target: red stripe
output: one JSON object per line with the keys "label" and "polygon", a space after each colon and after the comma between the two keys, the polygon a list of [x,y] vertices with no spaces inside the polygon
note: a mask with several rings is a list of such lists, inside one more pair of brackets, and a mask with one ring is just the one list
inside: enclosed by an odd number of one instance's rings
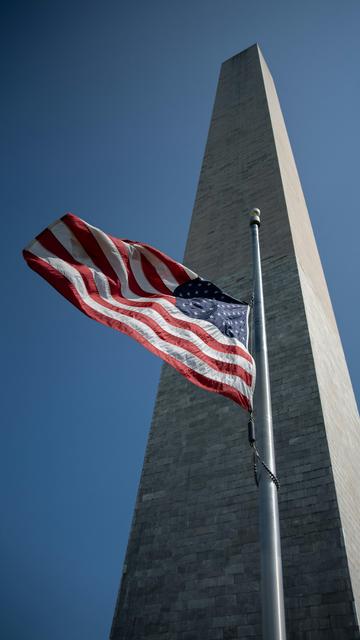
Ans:
{"label": "red stripe", "polygon": [[[59,241],[49,229],[45,229],[42,233],[37,236],[37,239],[43,247],[49,251],[50,253],[55,255],[77,269],[82,276],[88,292],[90,296],[97,296],[102,300],[99,295],[94,279],[89,267],[77,261],[66,249]],[[107,280],[109,282],[108,277]]]}
{"label": "red stripe", "polygon": [[[230,353],[239,355],[251,363],[254,361],[249,353],[237,345],[227,345],[219,342],[201,327],[197,325],[173,316],[157,302],[153,302],[151,299],[147,302],[136,301],[119,295],[119,290],[120,284],[118,280],[118,287],[111,287],[111,281],[109,283],[112,296],[119,302],[127,304],[136,307],[153,307],[167,322],[175,327],[190,330],[202,340],[207,345],[222,353]],[[57,239],[49,229],[45,229],[42,233],[37,236],[38,241],[49,251],[76,268],[81,274],[85,282],[88,292],[92,297],[96,296],[96,301],[113,310],[119,309],[99,296],[90,268],[76,260]],[[166,300],[175,305],[176,301],[174,297],[166,296]]]}
{"label": "red stripe", "polygon": [[142,269],[148,281],[151,285],[161,293],[165,295],[173,295],[173,293],[165,284],[160,277],[155,268],[149,261],[144,254],[141,253],[141,263]]}
{"label": "red stripe", "polygon": [[190,280],[190,276],[181,264],[173,260],[168,256],[157,249],[147,244],[128,240],[124,241],[131,244],[137,244],[140,246],[142,246],[154,255],[158,259],[162,261],[168,268],[171,273],[180,285]]}
{"label": "red stripe", "polygon": [[105,316],[91,308],[87,305],[78,293],[73,285],[60,273],[50,265],[25,249],[23,253],[25,259],[30,267],[57,289],[61,294],[84,313],[90,317],[104,324],[120,331],[134,338],[149,350],[170,364],[192,382],[205,389],[213,391],[221,394],[227,396],[249,411],[251,407],[249,399],[239,391],[227,384],[212,380],[188,367],[171,356],[162,352],[150,343],[133,328],[128,326],[121,322]]}
{"label": "red stripe", "polygon": [[129,287],[133,293],[141,297],[148,297],[146,298],[156,297],[157,294],[152,294],[147,291],[143,290],[137,281],[132,271],[131,266],[129,255],[125,243],[121,240],[111,236],[109,236],[115,245],[119,252],[125,265],[126,270],[128,275],[128,281]]}
{"label": "red stripe", "polygon": [[[72,214],[67,213],[62,219],[86,251],[93,262],[104,274],[108,278],[111,292],[113,296],[118,293],[120,287],[121,291],[121,284],[117,275],[107,258],[106,255],[86,223]],[[144,297],[153,297],[157,295],[143,290],[136,280],[131,268],[131,265],[125,244],[121,240],[109,236],[116,246],[124,262],[127,271],[129,287],[134,294]],[[155,272],[154,279],[158,278],[160,286],[159,292],[171,295],[173,293],[166,288],[160,280],[158,275],[149,263],[147,269],[152,274],[151,267]],[[155,285],[154,288],[159,288]]]}
{"label": "red stripe", "polygon": [[106,276],[109,282],[110,290],[113,295],[119,291],[120,284],[117,275],[110,264],[100,246],[88,227],[85,222],[84,222],[72,214],[68,213],[62,217],[62,220],[70,230],[88,254],[92,261]]}

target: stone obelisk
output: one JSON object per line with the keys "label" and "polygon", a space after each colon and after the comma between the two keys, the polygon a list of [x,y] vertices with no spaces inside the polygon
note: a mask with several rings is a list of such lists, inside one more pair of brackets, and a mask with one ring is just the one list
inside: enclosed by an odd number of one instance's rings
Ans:
{"label": "stone obelisk", "polygon": [[[360,433],[357,409],[312,229],[273,81],[257,44],[223,63],[183,263],[240,299],[248,299],[251,293],[251,251],[247,212],[257,206],[262,212],[261,243],[277,466],[281,485],[279,503],[288,640],[336,640],[360,638],[355,606],[360,610]],[[246,430],[247,414],[229,400],[194,387],[166,365],[162,372],[111,634],[112,640],[162,640],[261,639],[261,625],[257,490],[253,477]]]}

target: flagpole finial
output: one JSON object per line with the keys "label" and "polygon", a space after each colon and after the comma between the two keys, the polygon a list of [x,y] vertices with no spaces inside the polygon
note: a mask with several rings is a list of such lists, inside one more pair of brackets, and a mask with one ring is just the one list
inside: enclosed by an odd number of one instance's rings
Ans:
{"label": "flagpole finial", "polygon": [[254,224],[260,226],[260,209],[256,208],[255,208],[251,210],[249,214],[250,218],[250,226]]}

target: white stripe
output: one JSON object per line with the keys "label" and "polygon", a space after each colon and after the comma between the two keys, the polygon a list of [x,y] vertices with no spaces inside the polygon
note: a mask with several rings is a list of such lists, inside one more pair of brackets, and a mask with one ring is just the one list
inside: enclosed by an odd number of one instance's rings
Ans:
{"label": "white stripe", "polygon": [[74,259],[80,263],[85,264],[95,270],[99,269],[85,250],[83,246],[65,223],[60,219],[51,227],[51,231],[56,238]]}
{"label": "white stripe", "polygon": [[142,245],[135,243],[134,246],[136,246],[147,259],[155,268],[159,276],[166,286],[172,291],[178,287],[180,283],[176,280],[174,276],[169,269],[166,264],[145,247]]}
{"label": "white stripe", "polygon": [[35,242],[32,248],[32,252],[49,264],[71,282],[86,305],[106,317],[120,321],[128,326],[135,328],[138,333],[151,344],[156,346],[160,351],[169,355],[185,365],[212,380],[224,383],[237,389],[244,395],[250,398],[252,390],[246,384],[242,379],[235,375],[221,372],[214,370],[206,363],[196,356],[181,347],[167,343],[159,338],[153,329],[142,323],[140,319],[130,318],[118,312],[105,308],[90,297],[88,293],[84,282],[80,273],[73,267],[61,259],[49,254],[39,243]]}
{"label": "white stripe", "polygon": [[130,290],[128,282],[128,272],[121,255],[111,238],[99,229],[83,221],[87,225],[97,241],[104,254],[117,276],[120,282],[122,295],[129,299],[137,299],[140,297]]}
{"label": "white stripe", "polygon": [[[124,287],[124,296],[131,298],[138,297],[135,293],[130,290],[128,280],[127,270],[120,253],[112,240],[103,232],[99,229],[83,221],[98,242],[106,257],[120,280],[122,291]],[[138,249],[134,250],[131,246],[119,239],[127,253],[129,260],[130,267],[135,279],[140,287],[145,291],[151,294],[157,294],[161,293],[149,283],[142,269],[140,259],[140,254]],[[126,275],[126,279],[124,282],[124,271]]]}
{"label": "white stripe", "polygon": [[141,253],[139,249],[134,245],[129,244],[121,240],[120,241],[127,253],[129,260],[130,268],[137,282],[141,288],[146,292],[153,294],[159,295],[159,293],[163,295],[160,291],[153,286],[148,280],[142,268],[141,261]]}
{"label": "white stripe", "polygon": [[188,275],[190,279],[195,279],[199,277],[197,274],[190,269],[186,267],[186,266],[179,263],[178,262],[179,266],[180,266],[185,270]]}
{"label": "white stripe", "polygon": [[[168,279],[169,283],[176,288],[180,283],[176,279],[167,266],[160,258],[147,249],[147,247],[139,243],[134,243],[134,247],[135,246],[139,247],[149,260],[153,264],[164,281],[165,281],[164,277]],[[185,270],[190,279],[196,279],[200,276],[188,268],[178,262],[174,261],[179,267]],[[169,275],[164,275],[168,272]],[[175,286],[171,283],[176,283]]]}
{"label": "white stripe", "polygon": [[[209,322],[200,319],[196,320],[188,317],[172,303],[166,300],[166,296],[155,298],[140,297],[132,292],[128,286],[126,269],[120,253],[110,238],[102,230],[89,226],[109,262],[113,268],[121,283],[121,290],[122,296],[128,299],[143,302],[157,302],[176,319],[185,320],[191,325],[199,326],[215,340],[225,346],[239,346],[238,340],[224,335],[216,326]],[[105,299],[111,299],[111,303],[117,306],[118,302],[112,298],[106,276],[97,267],[74,235],[64,222],[58,220],[51,227],[51,231],[68,252],[77,260],[91,269],[100,295]],[[52,254],[35,240],[28,249],[42,258]],[[239,356],[242,362],[248,362],[246,370],[251,370],[252,364]],[[41,255],[37,252],[41,250]]]}

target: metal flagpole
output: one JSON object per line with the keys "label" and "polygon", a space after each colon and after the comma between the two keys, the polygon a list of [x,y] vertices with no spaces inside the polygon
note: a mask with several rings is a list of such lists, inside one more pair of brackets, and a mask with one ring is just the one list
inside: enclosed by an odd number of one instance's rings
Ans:
{"label": "metal flagpole", "polygon": [[[260,532],[261,572],[262,624],[263,640],[286,640],[282,571],[278,504],[277,487],[270,475],[262,470],[259,481],[259,510]],[[265,463],[275,477],[276,475],[269,374],[263,292],[261,262],[259,241],[260,209],[253,209],[250,213],[250,224],[252,240],[254,288],[253,323],[254,327],[254,357],[256,364],[256,379],[255,398],[254,402],[260,452]]]}

